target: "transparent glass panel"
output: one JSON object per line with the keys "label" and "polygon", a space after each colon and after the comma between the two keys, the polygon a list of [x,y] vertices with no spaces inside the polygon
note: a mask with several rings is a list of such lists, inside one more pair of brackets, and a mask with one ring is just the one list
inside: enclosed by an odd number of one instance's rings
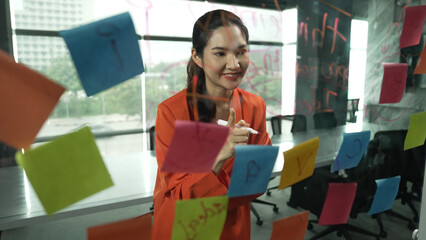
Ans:
{"label": "transparent glass panel", "polygon": [[87,97],[83,89],[71,58],[64,42],[62,38],[48,37],[17,36],[18,56],[18,61],[41,73],[50,79],[64,86],[66,91],[52,112],[48,120],[42,128],[37,137],[54,136],[70,132],[79,128],[84,125],[89,125],[94,133],[99,133],[134,129],[138,129],[142,128],[142,107],[141,80],[139,76],[124,82],[91,97]]}
{"label": "transparent glass panel", "polygon": [[262,97],[265,101],[267,109],[266,113],[267,116],[278,115],[281,113],[281,93],[282,71],[282,47],[264,46],[252,45],[250,48],[250,65],[245,77],[240,85],[240,88],[258,95]]}
{"label": "transparent glass panel", "polygon": [[143,46],[143,51],[145,51],[147,56],[144,60],[147,67],[145,77],[146,117],[146,121],[147,127],[155,125],[156,114],[157,110],[157,105],[174,94],[186,87],[186,67],[191,51],[191,42],[178,42],[156,41],[144,41]]}

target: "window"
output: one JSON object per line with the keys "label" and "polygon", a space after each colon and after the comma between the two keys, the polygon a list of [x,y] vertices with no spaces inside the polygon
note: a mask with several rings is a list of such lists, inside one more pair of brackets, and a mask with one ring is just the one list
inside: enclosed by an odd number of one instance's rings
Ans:
{"label": "window", "polygon": [[[191,42],[180,39],[191,37],[193,24],[198,17],[210,10],[221,8],[234,12],[243,19],[250,32],[250,41],[255,42],[250,46],[251,56],[251,63],[245,78],[240,87],[263,97],[267,106],[267,116],[280,114],[293,108],[287,104],[294,102],[294,87],[289,87],[295,68],[290,65],[295,63],[296,53],[291,51],[295,46],[295,40],[289,40],[289,35],[283,33],[283,29],[293,29],[298,25],[290,21],[280,21],[288,15],[287,11],[281,12],[277,11],[195,1],[179,1],[167,0],[151,1],[150,5],[144,4],[148,1],[125,1],[103,0],[83,1],[77,4],[62,0],[58,0],[49,8],[42,9],[35,3],[33,11],[26,9],[15,12],[15,16],[20,15],[31,20],[40,15],[43,25],[31,22],[26,26],[22,24],[22,18],[16,18],[15,29],[47,30],[56,31],[73,27],[127,11],[131,14],[138,35],[162,36],[170,37],[170,41],[156,40],[141,40],[140,44],[146,72],[110,89],[91,97],[86,97],[64,41],[60,37],[18,35],[16,42],[19,60],[67,88],[48,120],[39,133],[38,137],[62,134],[75,130],[84,124],[91,124],[93,131],[116,131],[138,129],[147,129],[155,124],[157,104],[186,87],[186,65],[190,56]],[[102,152],[108,154],[114,154],[120,150],[110,148],[118,144],[126,151],[147,149],[147,139],[144,135],[130,141],[123,140],[124,136],[97,140]],[[21,50],[31,43],[33,53],[30,55]],[[127,147],[122,146],[124,142],[129,143]],[[61,11],[71,13],[71,15],[63,14]],[[168,15],[167,21],[163,20],[165,15]],[[297,20],[297,14],[291,16]],[[32,0],[36,3],[43,0]],[[104,150],[101,146],[108,146]]]}
{"label": "window", "polygon": [[[364,101],[364,87],[366,71],[367,48],[368,36],[368,21],[354,19],[351,23],[351,45],[349,65],[348,88],[348,99],[354,99],[359,98],[360,100],[358,105],[360,111],[363,111]],[[362,116],[356,119],[362,121]]]}

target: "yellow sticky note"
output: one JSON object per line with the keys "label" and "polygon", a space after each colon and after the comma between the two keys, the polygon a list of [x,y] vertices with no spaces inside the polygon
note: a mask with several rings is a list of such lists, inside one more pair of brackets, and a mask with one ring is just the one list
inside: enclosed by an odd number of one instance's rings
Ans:
{"label": "yellow sticky note", "polygon": [[284,152],[284,166],[281,175],[280,183],[278,189],[282,189],[300,181],[307,178],[312,175],[315,167],[315,161],[317,153],[319,146],[319,137],[314,138],[309,140],[296,146],[289,150]]}
{"label": "yellow sticky note", "polygon": [[426,112],[420,112],[422,113],[417,113],[410,115],[409,124],[408,130],[407,133],[404,144],[404,150],[405,150],[417,147],[422,145],[425,143],[426,135]]}
{"label": "yellow sticky note", "polygon": [[172,232],[172,240],[189,239],[220,239],[221,234],[223,229],[227,214],[228,196],[221,196],[184,200],[176,201],[174,224]]}
{"label": "yellow sticky note", "polygon": [[25,171],[27,176],[47,214],[52,214],[76,202],[113,185],[112,180],[104,163],[98,149],[93,135],[89,127],[85,127],[77,131],[57,138],[50,142],[33,149],[28,150],[23,154],[17,151],[16,158],[17,162]]}

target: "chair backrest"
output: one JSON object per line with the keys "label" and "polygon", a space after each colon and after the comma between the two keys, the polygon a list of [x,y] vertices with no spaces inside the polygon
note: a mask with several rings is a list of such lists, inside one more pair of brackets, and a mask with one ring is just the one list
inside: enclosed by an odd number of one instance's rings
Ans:
{"label": "chair backrest", "polygon": [[307,121],[306,116],[298,114],[295,115],[281,115],[275,116],[271,118],[272,131],[274,135],[283,133],[282,132],[282,127],[281,129],[282,124],[282,120],[291,120],[292,122],[291,132],[307,131]]}
{"label": "chair backrest", "polygon": [[336,127],[337,125],[337,120],[335,116],[334,112],[318,112],[313,115],[314,123],[314,128],[317,129],[329,128]]}
{"label": "chair backrest", "polygon": [[17,164],[14,157],[16,152],[16,149],[13,148],[0,142],[0,167],[5,167],[16,166]]}
{"label": "chair backrest", "polygon": [[351,211],[351,217],[355,218],[357,214],[363,212],[367,212],[370,210],[372,202],[373,202],[377,187],[375,181],[378,177],[379,167],[379,162],[377,161],[378,147],[378,141],[374,140],[371,140],[368,145],[366,153],[362,158],[358,166],[354,168],[348,169],[345,171],[347,175],[347,181],[357,182],[358,186],[354,202]]}
{"label": "chair backrest", "polygon": [[149,144],[150,142],[149,146],[149,150],[155,150],[155,126],[153,126],[149,128],[149,141],[150,139]]}
{"label": "chair backrest", "polygon": [[293,121],[291,131],[291,132],[295,132],[306,131],[307,129],[307,119],[305,115],[297,114],[295,116],[294,114]]}
{"label": "chair backrest", "polygon": [[411,151],[404,151],[404,143],[407,130],[392,130],[388,131],[378,131],[374,136],[374,140],[378,141],[377,150],[380,157],[381,165],[379,175],[380,178],[392,177],[403,174],[404,165],[410,158]]}
{"label": "chair backrest", "polygon": [[348,99],[347,102],[348,105],[347,110],[347,122],[356,122],[356,114],[358,110],[359,102],[360,99]]}
{"label": "chair backrest", "polygon": [[272,117],[271,116],[271,121],[272,131],[274,135],[281,134],[281,126],[282,116],[280,115]]}

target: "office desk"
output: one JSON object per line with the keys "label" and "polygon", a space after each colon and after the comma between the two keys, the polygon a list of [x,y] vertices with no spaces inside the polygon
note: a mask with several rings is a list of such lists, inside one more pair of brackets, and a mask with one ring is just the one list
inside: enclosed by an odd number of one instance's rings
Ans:
{"label": "office desk", "polygon": [[103,159],[113,179],[114,186],[104,190],[78,202],[58,212],[51,216],[47,216],[43,208],[23,171],[20,167],[14,167],[0,168],[0,231],[72,217],[146,203],[151,202],[154,190],[156,176],[157,166],[154,150],[147,152],[142,152],[126,154],[118,156],[108,156]]}
{"label": "office desk", "polygon": [[[105,162],[114,182],[114,186],[82,200],[51,216],[46,215],[35,193],[20,167],[0,168],[0,231],[77,216],[104,211],[151,202],[153,196],[157,167],[154,151],[149,151],[105,157]],[[280,176],[284,161],[282,152],[290,149],[294,146],[317,136],[321,139],[316,161],[316,168],[330,164],[336,156],[342,140],[342,133],[347,132],[355,132],[365,130],[372,130],[371,139],[376,131],[388,129],[374,124],[350,124],[329,129],[311,130],[305,132],[287,133],[271,137],[273,144],[280,147],[279,153],[273,171],[273,176]]]}
{"label": "office desk", "polygon": [[356,124],[358,123],[352,123],[350,124],[338,126],[334,128],[322,129],[313,129],[306,131],[291,133],[290,132],[277,135],[272,135],[271,137],[272,145],[280,147],[277,159],[273,171],[273,176],[278,176],[283,168],[284,162],[283,152],[288,150],[297,145],[317,136],[319,137],[319,147],[316,159],[315,167],[317,168],[329,165],[335,160],[343,140],[343,133],[359,132],[367,130],[371,130],[370,140],[373,139],[375,133],[379,131],[392,130],[388,127],[372,123]]}

